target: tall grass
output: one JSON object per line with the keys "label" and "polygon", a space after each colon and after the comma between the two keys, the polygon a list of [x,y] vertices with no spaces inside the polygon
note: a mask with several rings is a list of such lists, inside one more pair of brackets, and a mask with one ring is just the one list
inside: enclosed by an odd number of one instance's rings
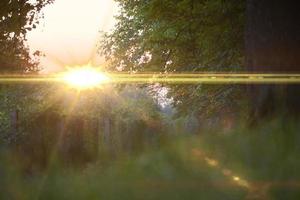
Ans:
{"label": "tall grass", "polygon": [[80,167],[72,167],[63,165],[54,159],[44,171],[32,174],[22,174],[18,167],[18,161],[13,161],[7,152],[1,154],[0,177],[0,199],[103,199],[107,200],[116,199],[223,199],[300,199],[300,163],[299,159],[300,151],[300,144],[299,125],[295,122],[289,122],[277,120],[253,129],[245,128],[237,128],[231,131],[214,130],[205,132],[198,135],[190,135],[186,134],[167,136],[167,141],[158,146],[149,146],[134,154],[123,152],[114,153],[102,151],[95,161],[87,163]]}

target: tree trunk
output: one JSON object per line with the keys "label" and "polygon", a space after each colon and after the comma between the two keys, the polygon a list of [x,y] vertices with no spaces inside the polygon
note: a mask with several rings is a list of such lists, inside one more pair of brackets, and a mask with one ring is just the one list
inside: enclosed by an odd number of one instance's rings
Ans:
{"label": "tree trunk", "polygon": [[109,117],[105,117],[103,120],[104,128],[104,140],[106,144],[109,144],[111,139],[111,119],[110,121]]}
{"label": "tree trunk", "polygon": [[[246,52],[246,60],[247,70],[252,73],[300,73],[300,15],[298,3],[293,0],[278,1],[270,0],[247,0]],[[249,90],[251,101],[251,119],[259,120],[270,116],[276,112],[282,111],[292,116],[298,116],[300,113],[300,87],[297,85],[250,85]]]}
{"label": "tree trunk", "polygon": [[18,129],[19,117],[19,111],[16,109],[14,110],[10,113],[10,120],[11,136],[12,134],[14,138],[17,134]]}

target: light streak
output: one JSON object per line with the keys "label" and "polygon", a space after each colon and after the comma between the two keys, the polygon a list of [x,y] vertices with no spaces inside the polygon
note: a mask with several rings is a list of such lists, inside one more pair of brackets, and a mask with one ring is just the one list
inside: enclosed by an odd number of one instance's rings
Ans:
{"label": "light streak", "polygon": [[[109,77],[109,81],[104,82],[106,83],[129,84],[149,84],[153,83],[172,84],[300,84],[300,74],[266,74],[258,73],[260,74],[238,73],[175,73],[169,74],[147,73],[135,73],[131,74],[127,73],[105,73],[106,76]],[[26,75],[0,75],[0,84],[10,83],[11,84],[41,83],[66,83],[66,81],[62,74],[48,75]]]}

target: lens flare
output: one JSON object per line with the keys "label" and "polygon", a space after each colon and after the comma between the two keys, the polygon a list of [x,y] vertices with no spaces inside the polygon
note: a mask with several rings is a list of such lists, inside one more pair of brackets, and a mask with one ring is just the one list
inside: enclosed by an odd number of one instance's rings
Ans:
{"label": "lens flare", "polygon": [[63,77],[64,81],[70,85],[70,86],[82,89],[83,88],[90,88],[98,86],[107,82],[110,80],[108,76],[92,67],[81,67],[79,68],[71,69],[66,73],[65,73]]}

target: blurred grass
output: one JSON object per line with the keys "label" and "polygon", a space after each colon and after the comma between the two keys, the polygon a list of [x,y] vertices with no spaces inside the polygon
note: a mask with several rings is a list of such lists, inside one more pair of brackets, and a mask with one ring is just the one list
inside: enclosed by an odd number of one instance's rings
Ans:
{"label": "blurred grass", "polygon": [[[169,136],[168,141],[158,148],[149,147],[141,152],[133,155],[122,153],[115,155],[110,160],[108,152],[104,161],[101,155],[96,161],[79,168],[66,167],[54,161],[44,172],[27,175],[21,174],[17,164],[10,161],[9,153],[2,152],[0,160],[0,199],[103,199],[107,200],[124,199],[222,199],[254,199],[256,194],[257,199],[300,199],[300,189],[299,185],[300,177],[300,162],[299,158],[300,152],[300,146],[299,123],[276,120],[253,129],[245,128],[237,128],[228,132],[208,130],[198,135],[191,135]],[[250,187],[244,186],[232,177],[238,177],[248,182]]]}

